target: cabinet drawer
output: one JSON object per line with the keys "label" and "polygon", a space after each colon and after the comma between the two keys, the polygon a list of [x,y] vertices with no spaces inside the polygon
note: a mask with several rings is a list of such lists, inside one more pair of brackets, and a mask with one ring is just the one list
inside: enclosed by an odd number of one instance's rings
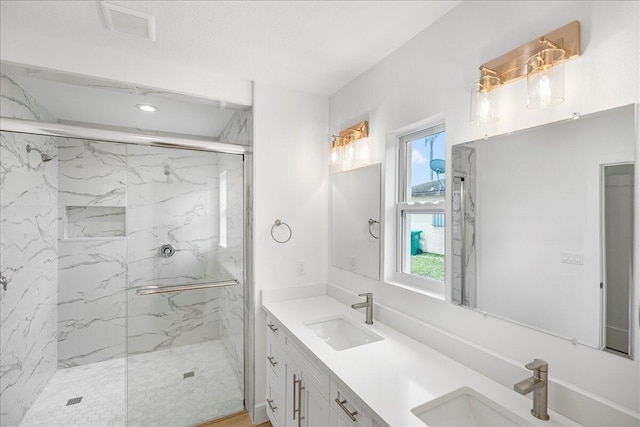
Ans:
{"label": "cabinet drawer", "polygon": [[284,365],[285,367],[284,353],[281,346],[277,343],[272,342],[267,339],[266,358],[267,371],[272,373],[279,381],[283,380],[284,376]]}
{"label": "cabinet drawer", "polygon": [[271,342],[277,345],[284,345],[284,332],[281,326],[269,316],[267,316],[266,333],[267,338],[267,342]]}
{"label": "cabinet drawer", "polygon": [[360,426],[373,427],[373,418],[367,407],[350,391],[346,390],[340,385],[331,381],[330,404],[333,412],[332,417],[336,426]]}
{"label": "cabinet drawer", "polygon": [[285,412],[284,385],[282,381],[276,378],[269,370],[267,373],[267,392],[266,411],[273,427],[285,427]]}

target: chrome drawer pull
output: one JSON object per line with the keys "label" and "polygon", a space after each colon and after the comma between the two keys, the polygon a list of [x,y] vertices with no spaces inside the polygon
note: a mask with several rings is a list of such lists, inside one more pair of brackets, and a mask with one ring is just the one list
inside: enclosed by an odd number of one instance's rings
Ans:
{"label": "chrome drawer pull", "polygon": [[276,361],[274,361],[274,357],[270,356],[267,356],[267,358],[273,368],[274,367],[279,363]]}
{"label": "chrome drawer pull", "polygon": [[275,331],[276,333],[278,329],[277,326],[276,328],[274,324],[271,323],[267,325],[271,330],[271,331],[275,333]]}
{"label": "chrome drawer pull", "polygon": [[269,407],[272,412],[276,412],[277,408],[277,406],[273,406],[273,400],[267,399],[267,402]]}
{"label": "chrome drawer pull", "polygon": [[356,411],[351,412],[345,405],[347,401],[345,400],[347,399],[341,400],[338,398],[336,398],[335,401],[341,408],[352,420],[353,421],[357,421],[356,416],[358,412]]}
{"label": "chrome drawer pull", "polygon": [[296,408],[296,385],[300,385],[301,387],[301,380],[298,380],[296,374],[293,374],[293,386],[292,390],[293,404],[293,411],[292,416],[293,420],[296,420],[296,413],[298,413],[298,417],[300,414],[300,407]]}

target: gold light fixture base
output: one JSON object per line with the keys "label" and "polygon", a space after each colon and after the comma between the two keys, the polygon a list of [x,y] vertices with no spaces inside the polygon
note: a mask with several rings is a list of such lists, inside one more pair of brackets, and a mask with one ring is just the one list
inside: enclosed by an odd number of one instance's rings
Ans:
{"label": "gold light fixture base", "polygon": [[367,138],[368,136],[368,121],[362,121],[348,128],[341,131],[338,136],[338,143],[341,145],[346,145],[350,143],[354,142],[360,139]]}
{"label": "gold light fixture base", "polygon": [[488,69],[494,71],[500,80],[501,85],[523,78],[527,76],[527,61],[533,56],[541,52],[550,45],[566,51],[564,59],[569,59],[581,55],[580,23],[577,20],[531,41],[499,57],[485,63],[480,66],[481,74],[483,69]]}

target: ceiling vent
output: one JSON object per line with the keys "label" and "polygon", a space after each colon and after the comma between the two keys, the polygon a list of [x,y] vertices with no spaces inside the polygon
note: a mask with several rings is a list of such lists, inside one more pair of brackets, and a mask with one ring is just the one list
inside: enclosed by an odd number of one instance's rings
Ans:
{"label": "ceiling vent", "polygon": [[126,34],[149,39],[155,42],[155,18],[150,15],[101,1],[101,5],[107,28],[112,31]]}

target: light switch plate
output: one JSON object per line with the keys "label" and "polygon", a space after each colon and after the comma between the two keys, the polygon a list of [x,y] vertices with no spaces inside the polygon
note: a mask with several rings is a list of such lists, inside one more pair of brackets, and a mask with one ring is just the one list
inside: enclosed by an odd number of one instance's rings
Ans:
{"label": "light switch plate", "polygon": [[583,264],[583,255],[582,253],[570,252],[562,252],[561,257],[561,262],[563,263],[581,265]]}

